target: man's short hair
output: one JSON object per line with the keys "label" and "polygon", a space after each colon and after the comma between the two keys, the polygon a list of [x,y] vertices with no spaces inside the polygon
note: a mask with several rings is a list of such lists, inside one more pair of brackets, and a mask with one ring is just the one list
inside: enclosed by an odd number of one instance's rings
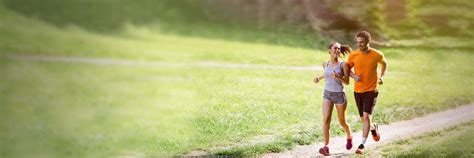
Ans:
{"label": "man's short hair", "polygon": [[356,37],[361,37],[365,38],[366,41],[369,42],[371,41],[371,36],[369,32],[365,31],[361,31],[357,33]]}

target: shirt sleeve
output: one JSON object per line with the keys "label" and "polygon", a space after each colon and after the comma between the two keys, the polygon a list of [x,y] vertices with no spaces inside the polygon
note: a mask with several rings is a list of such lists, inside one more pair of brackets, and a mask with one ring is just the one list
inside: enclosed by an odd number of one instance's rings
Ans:
{"label": "shirt sleeve", "polygon": [[379,52],[379,53],[381,57],[379,62],[377,63],[386,63],[386,58],[385,58],[383,53],[381,52]]}
{"label": "shirt sleeve", "polygon": [[348,58],[348,59],[347,63],[350,69],[354,66],[354,59],[352,58],[354,58],[352,54],[350,54]]}

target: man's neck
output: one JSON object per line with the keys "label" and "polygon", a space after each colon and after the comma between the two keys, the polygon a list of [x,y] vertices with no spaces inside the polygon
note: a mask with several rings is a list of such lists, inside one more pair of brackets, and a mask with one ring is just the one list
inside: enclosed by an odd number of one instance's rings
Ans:
{"label": "man's neck", "polygon": [[363,50],[360,51],[365,54],[369,53],[371,48],[370,47],[367,47],[367,49]]}

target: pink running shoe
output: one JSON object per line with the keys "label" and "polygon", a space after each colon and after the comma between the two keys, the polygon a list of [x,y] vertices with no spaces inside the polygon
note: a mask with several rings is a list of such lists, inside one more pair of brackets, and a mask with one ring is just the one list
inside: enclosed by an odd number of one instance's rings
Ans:
{"label": "pink running shoe", "polygon": [[352,140],[352,138],[348,139],[347,140],[346,145],[346,149],[349,150],[353,147]]}
{"label": "pink running shoe", "polygon": [[319,153],[325,156],[329,156],[329,148],[327,147],[323,147],[319,149]]}

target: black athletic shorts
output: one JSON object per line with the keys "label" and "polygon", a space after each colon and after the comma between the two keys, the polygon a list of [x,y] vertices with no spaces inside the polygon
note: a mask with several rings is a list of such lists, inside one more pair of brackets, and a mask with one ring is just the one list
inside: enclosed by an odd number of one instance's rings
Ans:
{"label": "black athletic shorts", "polygon": [[373,111],[375,106],[378,94],[378,91],[368,91],[370,92],[366,92],[360,93],[354,92],[354,96],[358,111],[361,118],[363,116],[363,112],[368,112],[366,113],[372,114]]}

